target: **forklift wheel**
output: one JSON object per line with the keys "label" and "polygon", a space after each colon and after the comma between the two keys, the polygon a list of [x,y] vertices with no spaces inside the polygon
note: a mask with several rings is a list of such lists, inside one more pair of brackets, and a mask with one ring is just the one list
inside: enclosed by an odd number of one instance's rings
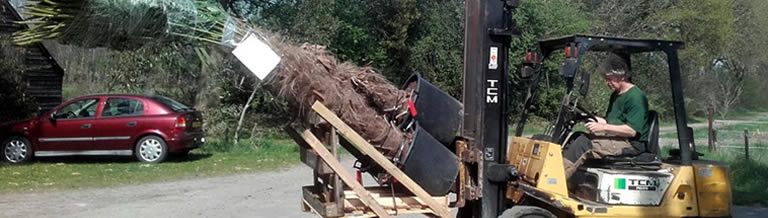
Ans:
{"label": "forklift wheel", "polygon": [[552,213],[542,208],[533,206],[514,206],[511,208],[506,210],[499,218],[556,218]]}

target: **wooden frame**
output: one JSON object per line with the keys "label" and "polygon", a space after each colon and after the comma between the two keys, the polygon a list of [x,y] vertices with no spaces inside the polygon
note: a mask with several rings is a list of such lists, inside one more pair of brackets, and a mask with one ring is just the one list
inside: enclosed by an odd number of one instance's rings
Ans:
{"label": "wooden frame", "polygon": [[[331,111],[319,102],[315,102],[311,108],[326,121],[329,126],[320,130],[330,136],[325,140],[330,146],[333,153],[314,135],[319,131],[306,130],[301,134],[291,128],[286,128],[287,132],[302,148],[302,162],[313,168],[315,173],[315,184],[311,186],[306,186],[302,189],[303,195],[302,207],[304,211],[311,211],[323,217],[391,217],[391,214],[424,214],[441,217],[451,217],[452,215],[448,207],[449,199],[445,196],[431,196],[423,189],[379,152]],[[337,132],[361,152],[369,157],[401,183],[409,192],[396,192],[393,196],[389,187],[364,187],[345,169],[341,165],[335,153],[338,143]],[[329,179],[320,179],[328,170],[332,171]],[[337,178],[342,180],[346,186],[336,182]],[[325,190],[331,186],[330,190]]]}

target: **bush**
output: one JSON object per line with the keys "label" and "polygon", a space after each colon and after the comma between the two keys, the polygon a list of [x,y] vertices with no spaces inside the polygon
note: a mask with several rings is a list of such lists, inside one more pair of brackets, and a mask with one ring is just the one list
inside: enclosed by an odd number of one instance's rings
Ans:
{"label": "bush", "polygon": [[7,40],[5,35],[0,35],[0,94],[0,101],[4,106],[0,108],[0,123],[7,121],[23,119],[34,116],[38,110],[35,99],[24,94],[25,87],[21,73],[24,69],[23,60],[25,49],[21,47],[14,46]]}

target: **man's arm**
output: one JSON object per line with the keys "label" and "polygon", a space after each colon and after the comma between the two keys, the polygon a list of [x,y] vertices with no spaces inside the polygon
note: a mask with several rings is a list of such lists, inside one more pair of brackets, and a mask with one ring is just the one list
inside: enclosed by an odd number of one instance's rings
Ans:
{"label": "man's arm", "polygon": [[595,133],[606,132],[618,136],[630,138],[636,136],[637,132],[629,126],[625,124],[617,125],[608,124],[606,123],[590,122],[584,125],[590,132]]}

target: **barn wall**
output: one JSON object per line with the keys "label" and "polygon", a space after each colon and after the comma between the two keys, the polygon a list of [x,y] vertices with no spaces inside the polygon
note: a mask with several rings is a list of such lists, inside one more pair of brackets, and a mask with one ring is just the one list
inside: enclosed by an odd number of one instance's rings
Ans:
{"label": "barn wall", "polygon": [[[25,95],[35,98],[42,112],[47,111],[58,105],[62,102],[62,94],[63,70],[53,58],[49,52],[42,43],[36,43],[25,47],[25,51],[24,64],[22,74],[22,78],[25,83]],[[26,25],[15,24],[14,21],[18,21],[22,18],[14,9],[8,1],[2,1],[0,9],[0,34],[10,34],[21,29],[27,28]]]}

